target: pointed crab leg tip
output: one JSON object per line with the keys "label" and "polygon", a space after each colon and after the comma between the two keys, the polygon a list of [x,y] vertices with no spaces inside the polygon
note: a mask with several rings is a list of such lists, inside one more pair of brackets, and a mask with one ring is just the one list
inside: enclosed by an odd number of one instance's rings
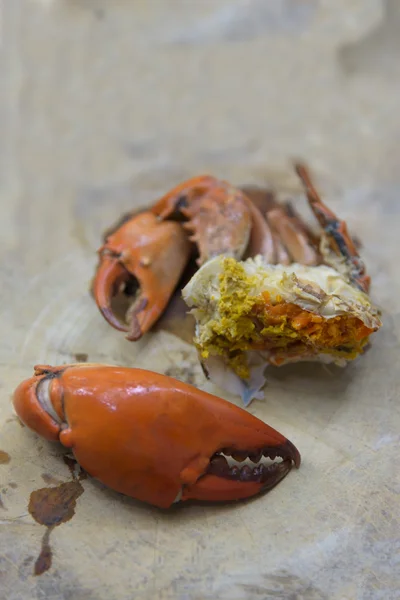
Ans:
{"label": "pointed crab leg tip", "polygon": [[295,160],[293,164],[294,166],[295,171],[300,178],[307,178],[308,174],[308,170],[306,166],[299,160]]}
{"label": "pointed crab leg tip", "polygon": [[[312,192],[311,196],[314,196],[315,192],[313,184],[312,185],[310,174],[308,169],[303,163],[299,162],[295,162],[294,167],[296,173],[305,187],[309,191],[307,192]],[[311,203],[316,201],[316,197],[311,197],[310,199]]]}
{"label": "pointed crab leg tip", "polygon": [[140,331],[132,333],[132,332],[126,336],[126,339],[129,341],[138,341],[143,335],[143,333],[140,329]]}

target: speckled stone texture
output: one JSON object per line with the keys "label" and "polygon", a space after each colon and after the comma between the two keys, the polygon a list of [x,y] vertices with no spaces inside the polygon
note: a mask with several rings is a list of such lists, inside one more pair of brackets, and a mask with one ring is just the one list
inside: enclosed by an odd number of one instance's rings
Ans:
{"label": "speckled stone texture", "polygon": [[[400,4],[393,0],[74,0],[3,0],[1,11],[0,182],[2,259],[1,263],[0,426],[0,592],[0,600],[128,600],[173,599],[394,600],[400,598],[399,400],[400,376],[399,364],[400,84]],[[345,370],[309,365],[270,370],[264,400],[253,403],[249,410],[287,435],[302,451],[303,465],[269,494],[250,503],[227,506],[185,506],[168,514],[111,492],[88,477],[72,518],[51,531],[52,565],[41,577],[32,575],[45,530],[27,511],[31,491],[72,480],[60,448],[37,438],[14,419],[10,396],[17,383],[31,374],[34,363],[73,363],[76,354],[87,354],[90,361],[142,366],[189,379],[200,387],[219,392],[206,384],[192,347],[166,333],[153,334],[134,345],[104,323],[88,292],[102,231],[126,211],[146,204],[187,176],[208,172],[237,184],[273,185],[281,195],[306,206],[290,164],[294,156],[307,161],[328,204],[348,221],[351,231],[364,241],[363,255],[373,279],[372,297],[382,307],[384,324],[366,355]]]}

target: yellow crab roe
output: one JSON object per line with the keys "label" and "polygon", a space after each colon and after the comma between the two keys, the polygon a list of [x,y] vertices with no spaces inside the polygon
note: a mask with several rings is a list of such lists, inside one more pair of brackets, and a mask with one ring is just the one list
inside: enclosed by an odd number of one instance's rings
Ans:
{"label": "yellow crab roe", "polygon": [[245,351],[253,349],[258,350],[274,349],[274,364],[281,364],[293,352],[297,357],[306,354],[328,353],[339,358],[344,357],[348,360],[354,359],[362,350],[373,330],[366,327],[360,319],[354,316],[342,315],[328,319],[306,310],[295,304],[286,302],[279,297],[272,302],[269,293],[265,292],[260,295],[252,295],[258,277],[247,275],[242,265],[230,258],[225,258],[224,271],[219,277],[220,283],[220,298],[218,302],[219,318],[208,321],[206,339],[197,339],[197,345],[203,358],[208,358],[210,354],[228,356],[228,363],[240,378],[247,379],[249,374]]}

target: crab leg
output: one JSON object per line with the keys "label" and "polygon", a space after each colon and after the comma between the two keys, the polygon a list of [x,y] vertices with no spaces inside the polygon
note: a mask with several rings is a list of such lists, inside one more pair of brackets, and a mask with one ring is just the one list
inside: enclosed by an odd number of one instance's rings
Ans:
{"label": "crab leg", "polygon": [[299,230],[303,232],[304,235],[315,250],[319,249],[320,242],[320,238],[299,215],[294,208],[292,203],[290,201],[286,201],[283,205],[287,215],[291,218]]}
{"label": "crab leg", "polygon": [[276,201],[273,192],[250,187],[241,189],[250,201],[253,224],[249,247],[246,253],[246,257],[252,257],[261,254],[266,262],[270,264],[280,264],[289,265],[293,261],[309,265],[318,264],[318,254],[315,248],[314,237],[303,222],[295,213],[290,205],[284,207]]}
{"label": "crab leg", "polygon": [[287,250],[283,244],[282,241],[277,233],[273,232],[273,238],[276,255],[276,264],[290,265],[292,262],[291,258]]}
{"label": "crab leg", "polygon": [[[318,261],[318,256],[303,228],[299,226],[297,219],[290,216],[283,206],[278,205],[277,207],[268,212],[267,218],[273,229],[277,234],[278,239],[288,252],[293,261],[306,265],[315,265]],[[280,260],[277,262],[284,262]]]}
{"label": "crab leg", "polygon": [[302,182],[311,208],[314,214],[324,231],[329,244],[330,249],[338,256],[342,257],[346,264],[351,281],[363,291],[368,293],[370,282],[370,277],[366,274],[365,267],[348,232],[346,223],[338,218],[322,201],[311,180],[308,170],[304,165],[297,163],[295,166],[296,171]]}
{"label": "crab leg", "polygon": [[250,256],[254,256],[261,255],[267,263],[274,264],[275,262],[279,262],[279,252],[281,249],[279,240],[275,240],[274,235],[269,224],[257,207],[248,199],[248,206],[252,219],[252,228],[250,236],[250,240],[247,253]]}

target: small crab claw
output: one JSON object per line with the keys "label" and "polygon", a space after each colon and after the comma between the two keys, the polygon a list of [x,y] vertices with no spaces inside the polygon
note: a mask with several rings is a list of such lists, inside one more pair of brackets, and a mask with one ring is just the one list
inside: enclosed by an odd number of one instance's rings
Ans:
{"label": "small crab claw", "polygon": [[[159,221],[155,215],[150,212],[144,212],[127,221],[108,237],[105,243],[99,250],[100,262],[93,283],[93,294],[100,312],[110,325],[119,330],[128,332],[127,339],[135,341],[148,331],[161,315],[168,303],[190,258],[191,250],[190,244],[180,223]],[[119,319],[112,308],[112,299],[121,291],[134,299],[126,314],[126,324]]]}
{"label": "small crab claw", "polygon": [[[338,218],[322,201],[312,182],[307,168],[300,163],[296,163],[295,166],[296,171],[303,185],[311,208],[323,230],[331,251],[344,260],[347,274],[351,281],[364,292],[368,293],[370,282],[370,278],[366,273],[365,267],[358,253],[355,245],[351,237],[348,232],[346,223]],[[326,255],[323,251],[321,247],[322,253]],[[332,265],[337,267],[340,270],[337,265]]]}

